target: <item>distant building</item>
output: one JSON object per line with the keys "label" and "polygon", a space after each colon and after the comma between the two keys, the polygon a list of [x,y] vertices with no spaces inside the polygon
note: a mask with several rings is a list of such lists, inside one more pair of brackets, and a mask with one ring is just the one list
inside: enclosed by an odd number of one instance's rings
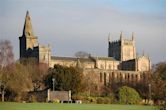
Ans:
{"label": "distant building", "polygon": [[51,50],[49,46],[48,44],[48,46],[40,45],[37,40],[39,39],[34,35],[31,22],[31,20],[28,10],[26,14],[25,21],[23,31],[23,33],[21,37],[19,37],[20,43],[20,58],[34,57],[38,59],[39,61],[40,62],[49,64],[50,61],[51,63]]}
{"label": "distant building", "polygon": [[51,56],[51,49],[49,45],[48,46],[40,45],[37,40],[37,37],[34,35],[31,22],[31,19],[28,11],[27,11],[25,19],[24,27],[22,36],[20,38],[19,36],[20,44],[20,58],[34,57],[38,59],[39,62],[48,64],[49,67],[53,67],[56,63],[57,64],[65,66],[69,66],[78,67],[83,69],[85,75],[89,75],[94,74],[93,80],[97,83],[105,84],[110,81],[112,80],[112,78],[116,79],[120,79],[123,81],[133,81],[131,80],[138,81],[143,80],[143,79],[145,75],[151,68],[151,62],[149,58],[150,57],[144,56],[146,55],[138,56],[136,55],[136,51],[134,35],[133,33],[132,36],[131,40],[125,39],[121,31],[120,38],[118,41],[111,41],[111,39],[109,36],[108,43],[108,57],[89,56],[88,58],[65,57],[57,56]]}

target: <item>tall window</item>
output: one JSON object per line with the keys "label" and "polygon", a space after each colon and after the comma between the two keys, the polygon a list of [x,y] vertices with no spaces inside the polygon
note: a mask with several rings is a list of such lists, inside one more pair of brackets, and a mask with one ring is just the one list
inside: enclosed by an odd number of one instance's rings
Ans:
{"label": "tall window", "polygon": [[107,83],[107,75],[108,74],[104,73],[104,85],[108,84]]}
{"label": "tall window", "polygon": [[111,67],[111,64],[109,64],[109,69],[113,69]]}
{"label": "tall window", "polygon": [[101,69],[104,69],[104,67],[102,63],[100,66]]}
{"label": "tall window", "polygon": [[100,73],[100,82],[103,82],[103,75],[104,74]]}

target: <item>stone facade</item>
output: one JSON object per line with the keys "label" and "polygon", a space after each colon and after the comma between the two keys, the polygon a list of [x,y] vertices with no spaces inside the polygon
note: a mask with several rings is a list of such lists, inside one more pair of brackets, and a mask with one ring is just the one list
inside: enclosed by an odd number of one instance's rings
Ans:
{"label": "stone facade", "polygon": [[111,41],[111,39],[109,36],[108,45],[109,43],[108,51],[108,55],[109,57],[113,57],[117,60],[121,61],[125,61],[133,59],[137,58],[136,57],[136,50],[135,43],[134,34],[132,34],[132,39],[130,40],[122,38],[124,37],[121,31],[120,38],[118,41]]}
{"label": "stone facade", "polygon": [[143,82],[148,79],[148,74],[147,72],[135,71],[130,71],[114,70],[115,71],[111,70],[95,69],[84,69],[84,73],[86,77],[87,76],[89,75],[94,77],[90,80],[94,80],[92,81],[97,85],[105,85],[113,81],[124,82],[128,83],[129,82]]}
{"label": "stone facade", "polygon": [[38,59],[40,61],[39,62],[48,64],[49,67],[53,67],[56,63],[57,64],[70,67],[70,66],[82,68],[84,71],[84,75],[91,74],[97,74],[94,76],[96,76],[95,80],[104,84],[108,82],[113,78],[115,79],[119,79],[131,81],[134,79],[136,81],[140,81],[142,77],[141,76],[151,69],[151,63],[149,57],[145,56],[146,55],[138,56],[136,54],[136,50],[135,43],[134,34],[132,34],[132,38],[131,40],[125,39],[122,33],[120,35],[120,39],[117,41],[111,41],[111,39],[109,36],[108,45],[109,43],[108,50],[108,57],[89,56],[88,58],[83,58],[67,57],[55,56],[51,56],[51,49],[49,45],[47,46],[39,45],[37,41],[37,37],[35,35],[34,37],[30,16],[28,11],[25,18],[25,22],[23,32],[23,36],[19,37],[20,43],[20,58],[34,57]]}

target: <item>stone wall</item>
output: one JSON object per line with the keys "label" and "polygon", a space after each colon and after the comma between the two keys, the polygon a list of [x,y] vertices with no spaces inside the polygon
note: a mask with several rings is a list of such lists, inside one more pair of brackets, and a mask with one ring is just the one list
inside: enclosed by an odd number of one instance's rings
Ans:
{"label": "stone wall", "polygon": [[38,45],[39,51],[38,58],[40,63],[45,63],[49,65],[50,65],[51,59],[51,50],[49,45],[47,46],[42,45]]}
{"label": "stone wall", "polygon": [[53,101],[57,99],[61,101],[71,101],[71,91],[52,91],[49,89],[48,88],[47,97],[48,102],[49,101]]}
{"label": "stone wall", "polygon": [[137,60],[137,71],[149,71],[151,68],[151,63],[149,58],[145,56],[140,56],[142,57],[138,57]]}
{"label": "stone wall", "polygon": [[114,81],[127,82],[131,82],[136,83],[141,81],[145,81],[148,77],[148,73],[147,72],[133,71],[122,71],[118,70],[114,71],[110,70],[96,69],[84,69],[84,75],[86,76],[90,75],[88,76],[94,76],[90,78],[92,79],[90,80],[92,80],[97,84],[101,84],[101,85],[105,84],[104,85],[109,83],[114,80]]}

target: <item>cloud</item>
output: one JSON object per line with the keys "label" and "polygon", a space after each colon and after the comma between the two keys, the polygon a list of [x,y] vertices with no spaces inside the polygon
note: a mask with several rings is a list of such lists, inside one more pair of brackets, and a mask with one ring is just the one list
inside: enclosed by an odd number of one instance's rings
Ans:
{"label": "cloud", "polygon": [[[133,9],[131,3],[126,4],[122,7],[116,3],[111,2],[107,1],[102,2],[100,1],[74,1],[70,2],[58,0],[56,1],[49,0],[49,1],[42,0],[41,2],[29,0],[31,1],[21,1],[17,0],[11,3],[5,3],[8,8],[0,7],[0,10],[3,9],[7,10],[0,15],[0,30],[1,38],[6,38],[11,40],[14,46],[16,59],[19,57],[19,51],[18,38],[22,33],[23,26],[26,10],[30,10],[30,14],[32,19],[33,27],[35,33],[38,37],[40,42],[43,44],[50,44],[52,48],[52,54],[55,55],[69,56],[73,56],[75,52],[82,50],[88,52],[93,54],[91,55],[107,56],[107,36],[110,31],[113,41],[119,39],[119,35],[120,31],[123,31],[126,38],[130,38],[132,32],[135,32],[137,51],[141,54],[143,50],[151,56],[153,64],[166,59],[166,51],[163,51],[166,46],[166,33],[164,29],[166,28],[166,17],[163,13],[164,11],[157,10],[157,13],[141,12],[137,12],[138,8]],[[126,9],[125,6],[130,6],[132,11],[128,11],[130,9]]]}

